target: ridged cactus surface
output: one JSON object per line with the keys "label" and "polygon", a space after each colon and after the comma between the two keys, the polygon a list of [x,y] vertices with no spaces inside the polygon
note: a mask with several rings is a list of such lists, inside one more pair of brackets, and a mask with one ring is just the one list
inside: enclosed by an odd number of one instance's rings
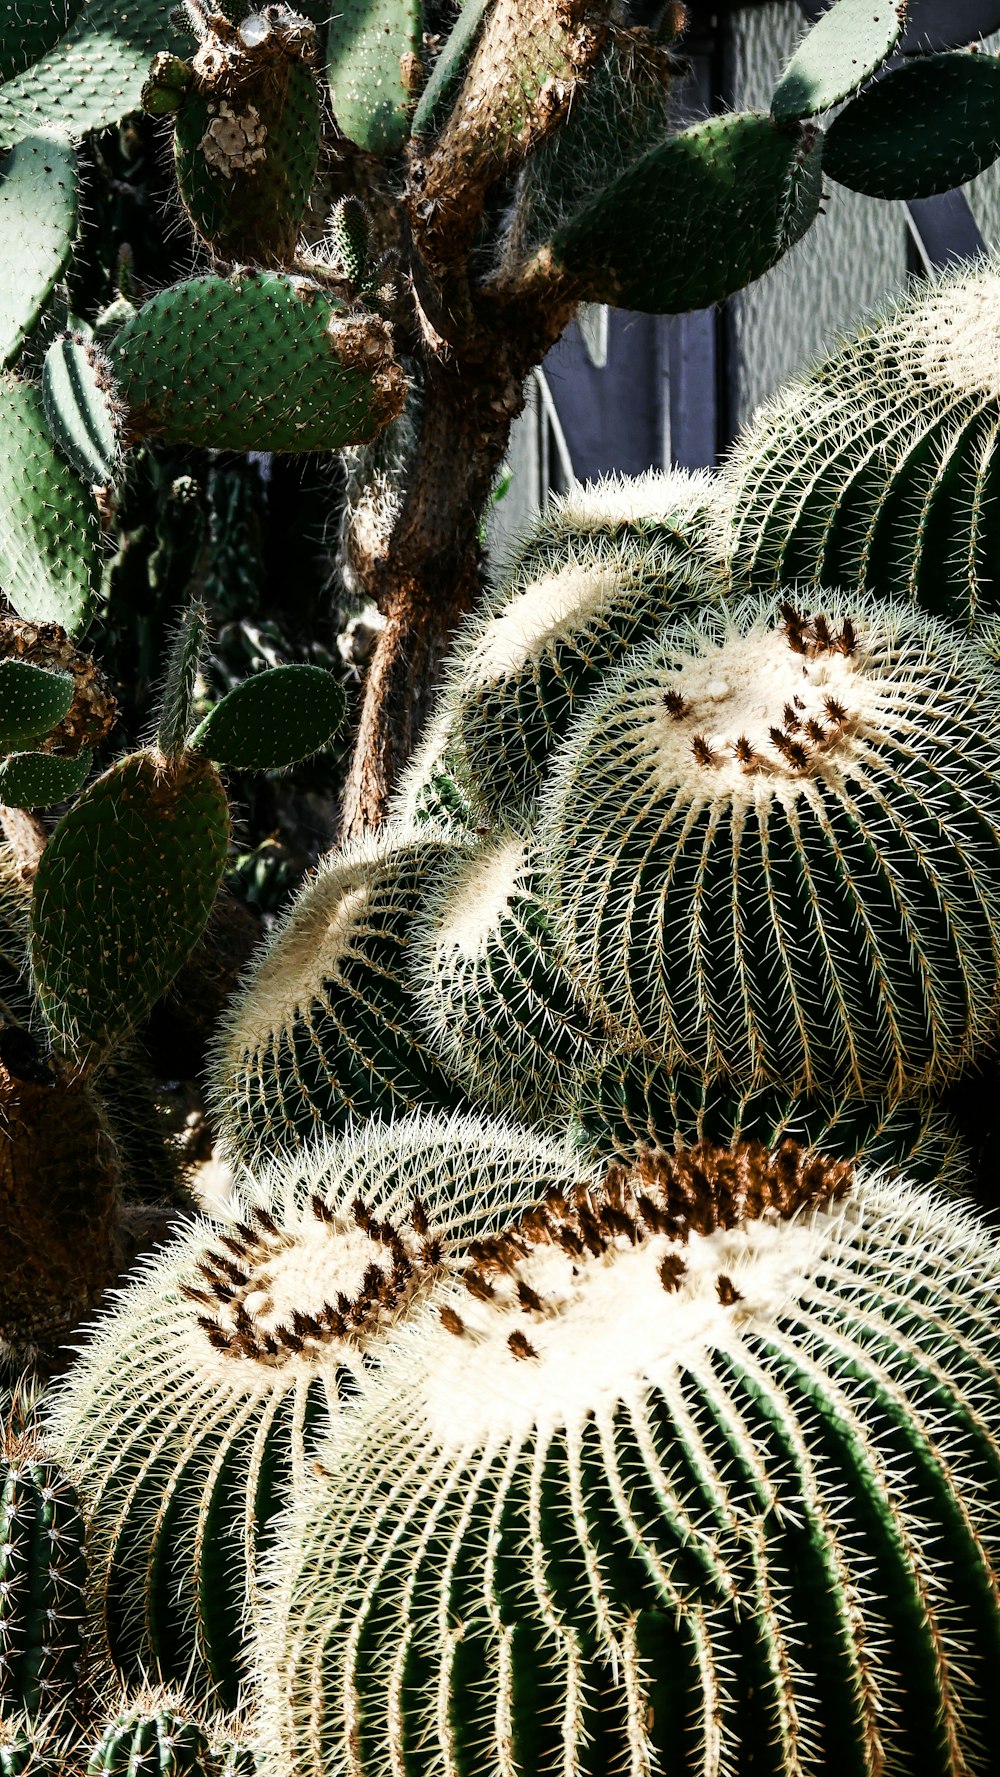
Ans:
{"label": "ridged cactus surface", "polygon": [[0,1710],[34,1716],[66,1711],[71,1713],[80,1687],[87,1571],[83,1522],[76,1490],[59,1465],[45,1454],[32,1428],[17,1434],[8,1430],[0,1441]]}
{"label": "ridged cactus surface", "polygon": [[306,1484],[318,1436],[355,1393],[382,1347],[440,1279],[467,1259],[471,1242],[491,1236],[503,1219],[547,1186],[565,1189],[594,1175],[565,1149],[500,1123],[415,1117],[384,1126],[372,1121],[355,1140],[318,1150],[245,1189],[232,1221],[197,1221],[156,1258],[104,1319],[62,1386],[55,1422],[55,1444],[81,1485],[91,1526],[91,1608],[98,1648],[125,1680],[138,1681],[144,1669],[232,1708],[246,1676],[245,1635],[256,1602],[258,1563],[274,1539],[274,1515]]}
{"label": "ridged cactus surface", "polygon": [[416,1108],[455,1108],[462,1096],[423,1036],[409,975],[414,922],[428,888],[448,853],[451,842],[429,828],[425,834],[394,831],[328,855],[274,931],[219,1028],[210,1084],[222,1136],[231,1154],[250,1166],[266,1162],[277,1150],[297,1147],[319,1133],[341,1131],[354,1118]]}
{"label": "ridged cactus surface", "polygon": [[451,849],[436,880],[430,885],[414,927],[412,984],[428,1041],[475,1100],[534,1120],[557,1116],[573,1073],[591,1053],[595,1031],[572,978],[556,952],[552,926],[539,893],[530,839],[507,829]]}
{"label": "ridged cactus surface", "polygon": [[90,1754],[86,1767],[87,1777],[208,1777],[213,1767],[209,1738],[201,1724],[186,1713],[171,1699],[163,1698],[146,1703],[141,1699],[124,1705],[115,1720],[107,1724]]}
{"label": "ridged cactus surface", "polygon": [[577,548],[572,539],[546,541],[553,521],[546,518],[540,544],[528,542],[512,574],[462,626],[455,640],[449,674],[439,707],[441,717],[453,732],[466,775],[491,818],[532,813],[544,770],[580,703],[630,646],[655,634],[668,616],[712,598],[716,583],[698,560],[659,533],[611,523],[593,528]]}
{"label": "ridged cactus surface", "polygon": [[244,270],[227,277],[208,275],[179,282],[154,295],[116,334],[109,350],[134,433],[212,449],[288,451],[332,450],[373,438],[401,408],[406,385],[393,356],[386,324],[376,316],[355,313],[310,280],[277,272]]}
{"label": "ridged cactus surface", "polygon": [[472,807],[471,792],[454,733],[454,722],[446,715],[432,718],[417,749],[401,775],[392,799],[391,814],[398,822],[418,826],[433,824],[446,830],[468,831],[477,825],[477,817]]}
{"label": "ridged cactus surface", "polygon": [[348,1436],[334,1436],[286,1523],[259,1642],[266,1752],[290,1777],[419,1777],[446,1769],[482,1773],[732,1772],[989,1777],[998,1737],[1000,1470],[996,1242],[974,1218],[911,1187],[782,1148],[774,1155],[750,1144],[732,1155],[711,1150],[610,1172],[600,1189],[550,1196],[430,1302],[361,1399]]}
{"label": "ridged cactus surface", "polygon": [[42,395],[47,421],[62,455],[87,486],[104,486],[113,480],[121,466],[122,413],[105,354],[79,335],[66,335],[54,340],[44,356],[42,371]]}
{"label": "ridged cactus surface", "polygon": [[637,1042],[752,1086],[769,1079],[793,1089],[903,1089],[942,1081],[966,1065],[994,1028],[1000,931],[1000,755],[996,746],[998,682],[983,653],[951,628],[908,606],[832,595],[793,602],[754,598],[666,626],[656,642],[632,654],[581,714],[544,789],[538,851],[549,902],[569,961],[596,1008]]}
{"label": "ridged cactus surface", "polygon": [[969,620],[1000,608],[994,568],[1000,549],[996,498],[1000,428],[1000,269],[993,259],[917,285],[876,312],[812,369],[783,387],[759,412],[732,451],[724,475],[733,513],[733,584],[768,589],[800,582],[913,598],[928,610]]}

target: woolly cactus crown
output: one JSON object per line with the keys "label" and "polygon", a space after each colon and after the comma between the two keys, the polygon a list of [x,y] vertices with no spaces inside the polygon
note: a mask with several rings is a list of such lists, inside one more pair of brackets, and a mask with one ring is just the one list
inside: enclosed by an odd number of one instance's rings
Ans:
{"label": "woolly cactus crown", "polygon": [[610,1172],[601,1188],[552,1195],[496,1240],[483,1243],[465,1279],[438,1292],[361,1398],[350,1439],[333,1439],[307,1492],[287,1518],[260,1642],[267,1751],[294,1777],[380,1777],[392,1770],[566,1771],[829,1770],[986,1777],[997,1727],[998,1701],[989,1677],[1000,1649],[994,1557],[1000,1532],[1000,1415],[997,1410],[996,1245],[971,1218],[912,1188],[783,1148],[776,1155],[750,1144],[734,1155],[711,1150]]}
{"label": "woolly cactus crown", "polygon": [[227,1224],[201,1219],[178,1234],[102,1320],[59,1391],[54,1418],[56,1447],[81,1483],[91,1521],[92,1605],[104,1658],[132,1683],[148,1671],[234,1706],[245,1669],[241,1641],[256,1592],[257,1562],[272,1533],[272,1515],[303,1485],[316,1435],[352,1396],[392,1327],[413,1312],[431,1284],[467,1255],[468,1246],[545,1188],[590,1178],[592,1169],[560,1148],[503,1123],[411,1117],[384,1126],[374,1121],[349,1142],[318,1148],[247,1184],[235,1219]]}
{"label": "woolly cactus crown", "polygon": [[600,1012],[661,1053],[754,1084],[769,1078],[790,1087],[906,1088],[955,1073],[993,1033],[1000,904],[1000,754],[996,748],[998,684],[983,652],[938,621],[908,607],[832,594],[792,602],[752,598],[667,624],[654,644],[633,652],[580,714],[545,785],[537,839],[548,899],[569,962]]}

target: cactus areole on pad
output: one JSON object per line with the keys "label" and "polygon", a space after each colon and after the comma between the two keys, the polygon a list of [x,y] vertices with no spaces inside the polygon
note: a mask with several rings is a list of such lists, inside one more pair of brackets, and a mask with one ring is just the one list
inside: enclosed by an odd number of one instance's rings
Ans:
{"label": "cactus areole on pad", "polygon": [[265,1747],[279,1769],[299,1777],[388,1777],[388,1772],[582,1773],[809,1772],[987,1777],[995,1744],[1000,1617],[995,1564],[1000,1508],[995,1309],[998,1248],[972,1219],[920,1192],[796,1150],[747,1145],[610,1169],[602,1185],[549,1195],[497,1238],[479,1243],[463,1283],[451,1279],[415,1320],[320,1458],[316,1478],[288,1518],[260,1643]]}

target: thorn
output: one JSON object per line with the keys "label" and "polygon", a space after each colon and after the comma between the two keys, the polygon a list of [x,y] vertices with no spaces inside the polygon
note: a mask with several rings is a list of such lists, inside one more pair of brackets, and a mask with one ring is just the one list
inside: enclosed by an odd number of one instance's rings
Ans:
{"label": "thorn", "polygon": [[448,1332],[456,1336],[462,1336],[465,1332],[465,1324],[454,1308],[446,1305],[439,1308],[439,1315],[441,1323]]}
{"label": "thorn", "polygon": [[537,1293],[524,1280],[517,1280],[517,1295],[520,1306],[525,1312],[543,1312],[543,1302]]}
{"label": "thorn", "polygon": [[314,1216],[325,1223],[332,1223],[336,1219],[334,1211],[318,1193],[313,1192],[310,1201]]}
{"label": "thorn", "polygon": [[235,1308],[235,1319],[237,1328],[240,1333],[246,1335],[252,1335],[254,1331],[253,1323],[249,1314],[242,1301]]}
{"label": "thorn", "polygon": [[729,1277],[725,1274],[719,1274],[716,1283],[718,1298],[722,1305],[732,1305],[743,1299],[741,1295]]}
{"label": "thorn", "polygon": [[801,725],[797,714],[791,703],[786,703],[784,707],[783,714],[784,724],[786,732],[794,732],[798,731]]}
{"label": "thorn", "polygon": [[808,738],[818,745],[823,743],[827,738],[827,732],[820,721],[814,718],[807,721],[805,725],[805,731]]}
{"label": "thorn", "polygon": [[370,1210],[360,1193],[353,1201],[351,1206],[354,1219],[358,1227],[370,1237],[374,1237],[375,1222]]}
{"label": "thorn", "polygon": [[824,615],[819,614],[812,620],[812,627],[815,640],[815,645],[818,650],[823,652],[830,651],[833,647],[833,640],[828,621]]}
{"label": "thorn", "polygon": [[410,1217],[412,1226],[417,1234],[422,1236],[427,1234],[429,1225],[426,1209],[419,1195],[414,1195],[412,1200]]}
{"label": "thorn", "polygon": [[748,737],[740,735],[735,742],[733,748],[734,754],[738,761],[744,764],[754,763],[755,756],[753,747]]}
{"label": "thorn", "polygon": [[689,713],[690,706],[679,692],[669,689],[663,696],[663,703],[669,715],[675,719],[680,719]]}
{"label": "thorn", "polygon": [[477,1270],[473,1268],[464,1272],[462,1281],[469,1293],[475,1298],[482,1301],[487,1301],[495,1298],[495,1290],[488,1280]]}
{"label": "thorn", "polygon": [[704,766],[711,766],[717,764],[717,758],[706,738],[702,734],[697,734],[692,737],[691,750],[697,762]]}
{"label": "thorn", "polygon": [[838,725],[843,725],[847,718],[847,710],[840,702],[831,696],[827,696],[824,700],[824,707],[830,720]]}
{"label": "thorn", "polygon": [[182,1294],[194,1303],[204,1306],[211,1306],[214,1298],[207,1293],[188,1283],[182,1283],[179,1287]]}
{"label": "thorn", "polygon": [[198,1323],[214,1348],[218,1350],[228,1350],[230,1342],[228,1338],[219,1326],[206,1316],[198,1316]]}
{"label": "thorn", "polygon": [[804,702],[797,694],[793,696],[793,703],[796,709],[803,711],[806,707]]}
{"label": "thorn", "polygon": [[837,646],[840,652],[847,656],[853,656],[857,649],[857,637],[855,625],[850,618],[844,618],[841,634]]}
{"label": "thorn", "polygon": [[344,1291],[340,1291],[337,1296],[337,1306],[341,1314],[346,1317],[350,1315],[353,1305],[351,1300]]}
{"label": "thorn", "polygon": [[420,1255],[422,1262],[428,1265],[437,1265],[441,1263],[443,1255],[443,1242],[440,1236],[433,1236],[423,1242],[420,1251]]}
{"label": "thorn", "polygon": [[237,1258],[246,1259],[248,1255],[246,1244],[234,1237],[226,1234],[218,1234],[219,1243]]}
{"label": "thorn", "polygon": [[522,1332],[516,1330],[508,1336],[508,1346],[513,1356],[518,1359],[524,1359],[537,1358],[538,1353],[527,1338]]}
{"label": "thorn", "polygon": [[687,1266],[677,1253],[668,1253],[663,1258],[658,1268],[658,1277],[663,1288],[669,1293],[673,1293],[679,1288],[682,1281],[687,1272]]}
{"label": "thorn", "polygon": [[258,1205],[254,1205],[249,1212],[252,1218],[258,1222],[268,1233],[277,1236],[280,1232],[279,1226],[273,1216],[266,1210]]}

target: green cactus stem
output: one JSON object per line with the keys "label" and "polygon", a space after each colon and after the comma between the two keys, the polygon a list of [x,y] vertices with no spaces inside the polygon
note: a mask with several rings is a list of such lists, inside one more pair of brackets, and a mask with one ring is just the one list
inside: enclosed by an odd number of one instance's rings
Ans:
{"label": "green cactus stem", "polygon": [[921,198],[945,192],[979,175],[1000,156],[1000,126],[996,120],[1000,98],[1000,58],[954,52],[919,59],[890,70],[881,81],[857,96],[831,123],[824,151],[824,173],[841,184],[880,199]]}
{"label": "green cactus stem", "polygon": [[318,1148],[269,1172],[261,1185],[242,1184],[231,1222],[199,1220],[174,1240],[106,1315],[60,1387],[55,1414],[54,1441],[83,1488],[91,1531],[91,1614],[99,1651],[127,1681],[147,1670],[227,1707],[236,1705],[247,1674],[245,1630],[256,1609],[259,1565],[273,1543],[275,1514],[303,1489],[318,1436],[353,1398],[378,1354],[441,1279],[467,1260],[472,1242],[491,1237],[512,1209],[523,1208],[547,1185],[567,1190],[592,1174],[564,1149],[506,1126],[474,1120],[413,1117],[383,1125],[372,1121],[353,1141]]}
{"label": "green cactus stem", "polygon": [[115,1719],[105,1726],[91,1752],[86,1767],[87,1777],[208,1777],[212,1764],[209,1738],[203,1726],[185,1710],[181,1701],[170,1694],[146,1693],[123,1705]]}
{"label": "green cactus stem", "polygon": [[0,85],[27,69],[57,43],[71,21],[81,9],[84,0],[21,0],[4,23],[3,39],[0,45]]}
{"label": "green cactus stem", "polygon": [[[317,170],[321,129],[320,93],[314,69],[318,48],[316,31],[310,21],[283,4],[250,11],[237,26],[217,11],[209,16],[186,83],[173,106],[175,162],[179,194],[196,232],[220,259],[258,265],[283,265],[292,261]],[[164,81],[170,94],[179,92],[180,70],[160,59],[151,71],[151,85],[143,100],[152,108],[164,108]]]}
{"label": "green cactus stem", "polygon": [[476,825],[477,817],[472,807],[470,786],[463,781],[463,764],[454,738],[451,721],[431,718],[422,741],[401,776],[392,800],[391,810],[393,818],[404,825],[422,826],[431,823],[445,830],[468,831]]}
{"label": "green cactus stem", "polygon": [[811,27],[786,68],[772,97],[771,114],[780,123],[790,123],[826,111],[852,94],[881,66],[898,42],[906,20],[907,0],[888,0],[873,7],[868,0],[839,0]]}
{"label": "green cactus stem", "polygon": [[909,1185],[783,1146],[775,1155],[748,1144],[611,1168],[599,1190],[550,1197],[432,1297],[318,1458],[317,1473],[286,1518],[258,1639],[265,1758],[290,1777],[389,1777],[390,1771],[565,1772],[851,1772],[857,1777],[989,1777],[999,1725],[1000,1606],[993,1553],[1000,1528],[1000,1423],[996,1318],[997,1242],[975,1218]]}
{"label": "green cactus stem", "polygon": [[793,1090],[919,1091],[962,1070],[995,1029],[1000,906],[1000,756],[996,747],[998,681],[982,651],[947,626],[909,606],[832,595],[794,602],[753,598],[670,625],[607,679],[573,728],[543,793],[538,849],[557,935],[593,1006],[634,1042],[752,1087],[771,1080]]}
{"label": "green cactus stem", "polygon": [[462,0],[461,10],[439,54],[419,98],[412,122],[412,135],[417,138],[434,135],[444,123],[461,87],[470,59],[475,49],[491,0]]}
{"label": "green cactus stem", "polygon": [[176,283],[153,297],[116,334],[109,351],[128,411],[131,434],[215,449],[285,451],[333,450],[373,438],[401,409],[406,381],[393,356],[387,326],[378,316],[356,313],[308,279],[267,271],[236,271],[228,278],[211,275]]}
{"label": "green cactus stem", "polygon": [[31,1715],[71,1711],[78,1700],[82,1663],[84,1597],[87,1575],[83,1521],[75,1488],[57,1464],[44,1453],[32,1428],[17,1434],[8,1428],[0,1440],[0,1709]]}
{"label": "green cactus stem", "polygon": [[398,152],[408,139],[414,103],[422,83],[421,51],[423,31],[423,0],[340,0],[332,13],[327,38],[327,71],[334,114],[343,134],[369,153],[384,157]]}
{"label": "green cactus stem", "polygon": [[355,1118],[419,1108],[454,1109],[463,1096],[422,1034],[409,974],[415,917],[452,843],[434,830],[408,832],[404,828],[329,854],[270,936],[219,1029],[209,1077],[220,1137],[233,1157],[252,1167],[321,1133],[342,1131]]}
{"label": "green cactus stem", "polygon": [[26,137],[9,151],[0,170],[0,362],[7,366],[16,358],[68,264],[76,234],[78,203],[76,157],[72,145],[59,135],[39,133]]}
{"label": "green cactus stem", "polygon": [[787,385],[761,409],[734,449],[724,472],[733,518],[733,583],[768,589],[795,582],[859,588],[878,595],[915,598],[926,609],[971,620],[1000,606],[994,583],[1000,540],[994,495],[1000,418],[1000,360],[996,348],[1000,318],[1000,273],[992,260],[918,285],[882,306],[814,368]]}

